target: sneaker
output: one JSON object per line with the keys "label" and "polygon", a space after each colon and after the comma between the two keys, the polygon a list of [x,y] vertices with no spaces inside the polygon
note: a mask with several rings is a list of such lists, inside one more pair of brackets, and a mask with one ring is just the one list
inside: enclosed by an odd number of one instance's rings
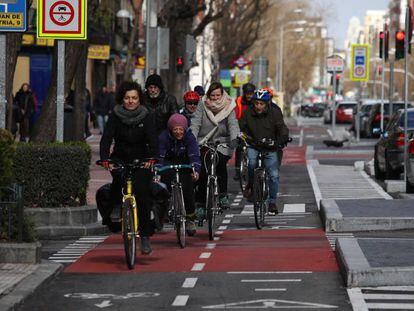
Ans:
{"label": "sneaker", "polygon": [[191,220],[187,220],[186,223],[186,231],[189,237],[190,236],[194,236],[196,233],[196,227],[195,222]]}
{"label": "sneaker", "polygon": [[152,249],[150,245],[150,241],[149,237],[141,237],[141,253],[143,254],[150,255],[152,253]]}
{"label": "sneaker", "polygon": [[229,199],[228,201],[228,196],[226,195],[219,197],[219,203],[222,209],[228,209],[230,206]]}
{"label": "sneaker", "polygon": [[278,210],[276,204],[274,203],[269,203],[269,209],[268,209],[270,213],[278,214]]}

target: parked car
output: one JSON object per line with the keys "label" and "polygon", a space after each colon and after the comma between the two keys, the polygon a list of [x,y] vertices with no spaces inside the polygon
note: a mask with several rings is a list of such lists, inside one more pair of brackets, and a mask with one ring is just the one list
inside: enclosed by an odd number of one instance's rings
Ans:
{"label": "parked car", "polygon": [[406,192],[409,193],[414,193],[414,138],[413,138],[409,141],[408,158],[407,173]]}
{"label": "parked car", "polygon": [[[368,137],[379,137],[379,132],[381,121],[381,103],[377,103],[372,108],[364,129]],[[390,116],[400,109],[404,109],[404,102],[392,102],[392,111],[390,111],[390,106],[389,102],[384,102],[384,130],[390,118]],[[409,108],[412,107],[410,103]],[[374,131],[376,128],[375,133]]]}
{"label": "parked car", "polygon": [[[404,122],[405,114],[404,110],[398,110],[391,118],[388,123],[386,129],[375,146],[374,163],[375,178],[380,179],[399,179],[400,175],[403,171],[404,165]],[[414,129],[414,108],[407,109],[408,117],[408,126],[407,130],[410,139],[413,139]]]}
{"label": "parked car", "polygon": [[[336,116],[336,123],[352,123],[352,119],[353,111],[354,107],[356,107],[357,103],[356,101],[341,101],[337,103]],[[330,123],[332,123],[332,112],[333,110],[331,105],[329,108],[325,110],[324,115],[324,122],[325,124]]]}
{"label": "parked car", "polygon": [[306,103],[308,104],[303,104],[301,107],[301,115],[305,117],[322,117],[323,115],[324,110],[326,106],[326,104],[324,103]]}
{"label": "parked car", "polygon": [[[378,100],[368,99],[364,99],[361,101],[359,114],[360,126],[359,124],[360,132],[360,137],[362,138],[367,136],[367,134],[365,130],[366,126],[366,123],[369,117],[372,108],[377,102],[378,104]],[[356,132],[357,110],[357,106],[356,106],[353,111],[353,117],[351,129],[355,131]]]}

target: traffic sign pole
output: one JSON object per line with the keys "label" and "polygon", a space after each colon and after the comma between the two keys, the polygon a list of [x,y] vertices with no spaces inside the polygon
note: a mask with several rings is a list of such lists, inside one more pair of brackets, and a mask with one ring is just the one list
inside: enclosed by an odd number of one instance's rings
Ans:
{"label": "traffic sign pole", "polygon": [[386,33],[387,29],[385,23],[383,31],[384,35],[384,39],[382,41],[382,49],[383,53],[382,54],[382,61],[381,80],[381,118],[380,123],[381,133],[383,133],[384,129],[384,98],[385,88],[384,90],[385,84],[385,49]]}
{"label": "traffic sign pole", "polygon": [[5,129],[6,127],[6,112],[7,108],[6,91],[6,40],[6,35],[4,34],[0,34],[0,129]]}
{"label": "traffic sign pole", "polygon": [[335,141],[336,137],[336,89],[337,85],[336,78],[336,72],[334,69],[333,74],[333,104],[332,123],[332,130],[333,138]]}
{"label": "traffic sign pole", "polygon": [[408,3],[407,3],[405,19],[405,39],[404,37],[405,43],[404,54],[405,74],[404,72],[405,78],[404,89],[405,93],[404,100],[404,111],[405,115],[404,120],[404,182],[407,183],[407,176],[408,154],[408,130],[407,132],[408,124],[408,89],[409,85],[408,76],[408,54],[410,41],[411,35],[409,35],[410,28],[409,23],[411,23],[410,16],[410,7]]}
{"label": "traffic sign pole", "polygon": [[58,40],[58,55],[57,78],[57,99],[56,104],[57,102],[56,117],[56,141],[63,142],[64,136],[64,102],[65,100],[64,95],[65,93],[64,88],[65,78],[64,80],[65,74],[65,40]]}

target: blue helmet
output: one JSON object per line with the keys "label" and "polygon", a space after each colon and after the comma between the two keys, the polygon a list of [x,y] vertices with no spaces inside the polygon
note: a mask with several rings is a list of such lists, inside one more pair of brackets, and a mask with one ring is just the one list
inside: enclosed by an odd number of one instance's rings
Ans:
{"label": "blue helmet", "polygon": [[258,89],[254,94],[252,99],[254,100],[258,100],[268,102],[272,99],[271,95],[267,90],[263,89]]}

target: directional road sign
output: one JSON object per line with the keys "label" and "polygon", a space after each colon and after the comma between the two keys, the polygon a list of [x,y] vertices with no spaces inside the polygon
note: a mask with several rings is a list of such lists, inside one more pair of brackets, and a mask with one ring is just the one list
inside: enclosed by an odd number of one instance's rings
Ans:
{"label": "directional road sign", "polygon": [[367,82],[369,79],[369,49],[370,49],[369,45],[353,44],[351,47],[351,57],[350,80],[353,81],[358,81]]}
{"label": "directional road sign", "polygon": [[337,73],[341,73],[343,71],[345,64],[344,59],[338,55],[332,55],[327,58],[326,64],[327,70],[329,73],[333,73],[333,72]]}
{"label": "directional road sign", "polygon": [[26,0],[0,0],[0,32],[25,32],[27,29],[27,11]]}
{"label": "directional road sign", "polygon": [[86,32],[87,14],[87,0],[38,0],[37,29],[37,34],[38,38],[69,39],[86,39],[87,31]]}

